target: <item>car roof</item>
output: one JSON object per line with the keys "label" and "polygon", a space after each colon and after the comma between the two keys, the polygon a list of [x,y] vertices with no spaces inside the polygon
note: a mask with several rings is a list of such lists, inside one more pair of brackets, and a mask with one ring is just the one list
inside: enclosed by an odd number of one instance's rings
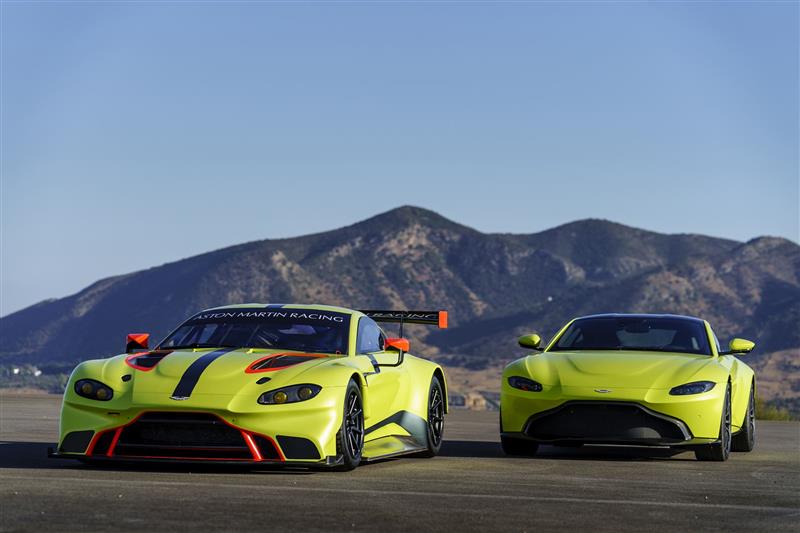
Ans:
{"label": "car roof", "polygon": [[203,310],[203,312],[210,311],[228,309],[240,309],[244,308],[249,309],[257,308],[262,309],[280,309],[284,308],[297,309],[311,309],[319,311],[327,311],[350,314],[356,314],[360,312],[348,308],[318,304],[279,304],[257,303],[244,303],[210,308]]}
{"label": "car roof", "polygon": [[602,314],[597,314],[578,317],[574,320],[597,318],[638,318],[642,319],[651,318],[665,318],[704,323],[704,320],[696,317],[684,315],[670,314],[660,314],[638,313],[606,313]]}

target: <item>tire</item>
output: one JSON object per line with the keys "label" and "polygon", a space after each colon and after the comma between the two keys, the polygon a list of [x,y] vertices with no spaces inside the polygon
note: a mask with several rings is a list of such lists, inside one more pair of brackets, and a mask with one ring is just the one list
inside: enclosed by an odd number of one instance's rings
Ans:
{"label": "tire", "polygon": [[426,434],[427,440],[426,444],[427,448],[418,454],[419,457],[431,458],[437,455],[441,448],[444,430],[444,395],[442,385],[437,376],[433,376],[429,389],[428,401],[427,430]]}
{"label": "tire", "polygon": [[352,379],[345,390],[342,425],[337,435],[336,446],[338,455],[342,457],[343,462],[338,469],[344,471],[354,470],[360,463],[362,459],[364,440],[364,418],[361,392],[359,387]]}
{"label": "tire", "polygon": [[730,455],[731,447],[731,388],[729,383],[726,389],[723,406],[720,425],[719,440],[715,443],[701,446],[695,449],[695,455],[698,461],[726,461]]}
{"label": "tire", "polygon": [[732,436],[731,447],[731,451],[738,452],[748,452],[752,451],[755,445],[756,432],[755,421],[755,396],[754,385],[751,386],[747,411],[742,429],[737,433]]}
{"label": "tire", "polygon": [[538,443],[528,440],[505,436],[501,436],[501,445],[503,450],[506,455],[531,457],[536,455],[538,448]]}

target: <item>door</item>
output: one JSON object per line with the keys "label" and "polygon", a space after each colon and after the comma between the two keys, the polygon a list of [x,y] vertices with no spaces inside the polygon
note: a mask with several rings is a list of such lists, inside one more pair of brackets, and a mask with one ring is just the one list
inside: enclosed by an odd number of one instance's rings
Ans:
{"label": "door", "polygon": [[[384,345],[386,336],[378,325],[369,317],[361,317],[359,321],[356,345],[356,361],[364,376],[367,384],[366,390],[367,414],[365,425],[367,432],[366,441],[392,432],[386,421],[403,410],[408,392],[408,373],[404,365],[396,366],[379,366],[379,364],[395,364],[398,360],[398,353],[394,351],[384,351]],[[369,430],[382,423],[386,424],[387,431]]]}

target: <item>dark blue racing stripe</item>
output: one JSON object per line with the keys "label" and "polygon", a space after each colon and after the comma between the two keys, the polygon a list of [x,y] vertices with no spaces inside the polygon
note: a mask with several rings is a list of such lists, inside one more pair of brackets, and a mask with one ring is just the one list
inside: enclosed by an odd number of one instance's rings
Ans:
{"label": "dark blue racing stripe", "polygon": [[182,376],[171,397],[174,400],[185,400],[189,398],[201,375],[212,362],[221,356],[235,349],[236,348],[225,348],[205,354],[193,362],[187,369]]}
{"label": "dark blue racing stripe", "polygon": [[275,309],[284,307],[287,304],[269,304],[264,308],[271,309]]}

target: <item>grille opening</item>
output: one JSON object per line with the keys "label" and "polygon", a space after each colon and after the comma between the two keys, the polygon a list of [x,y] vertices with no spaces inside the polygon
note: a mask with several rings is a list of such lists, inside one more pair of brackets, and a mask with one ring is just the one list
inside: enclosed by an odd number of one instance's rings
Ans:
{"label": "grille opening", "polygon": [[87,429],[86,431],[74,431],[67,434],[61,443],[60,451],[70,453],[82,453],[86,450],[95,432]]}
{"label": "grille opening", "polygon": [[253,457],[240,431],[228,425],[214,415],[203,413],[152,412],[144,414],[132,424],[123,429],[114,451],[114,456],[186,458],[253,460]]}
{"label": "grille opening", "polygon": [[530,437],[545,441],[555,441],[563,439],[570,439],[601,443],[627,442],[632,443],[675,443],[682,442],[690,438],[687,431],[676,422],[656,415],[636,404],[591,402],[592,403],[568,403],[561,407],[530,420],[524,431]]}
{"label": "grille opening", "polygon": [[98,438],[92,450],[92,455],[105,455],[108,451],[113,439],[116,430],[112,429],[104,432]]}
{"label": "grille opening", "polygon": [[261,455],[263,459],[268,460],[279,460],[280,456],[276,448],[270,440],[260,435],[253,435],[253,440],[258,448]]}

